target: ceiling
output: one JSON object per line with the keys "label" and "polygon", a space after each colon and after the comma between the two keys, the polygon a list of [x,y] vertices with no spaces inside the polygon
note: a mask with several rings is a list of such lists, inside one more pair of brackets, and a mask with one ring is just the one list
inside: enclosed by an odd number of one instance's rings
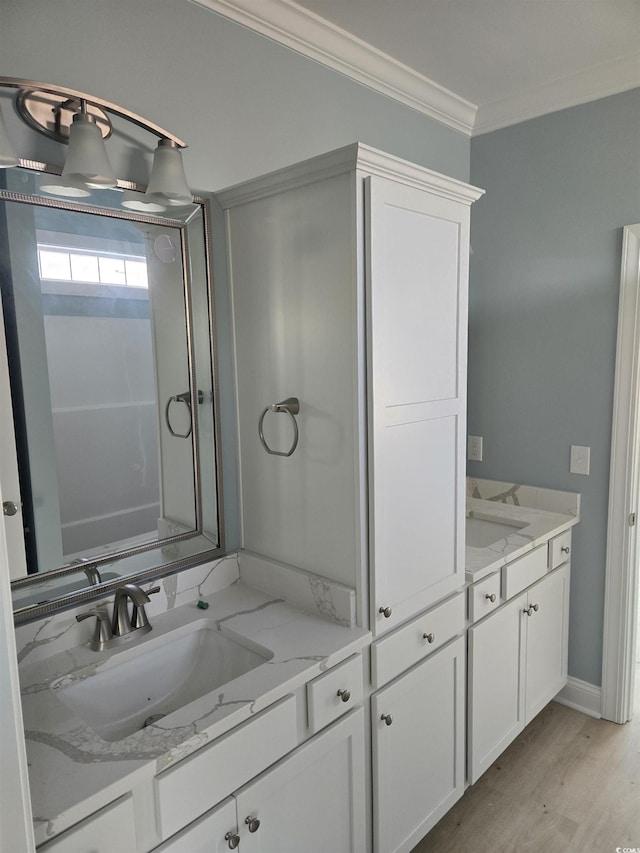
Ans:
{"label": "ceiling", "polygon": [[640,86],[640,0],[195,0],[284,44],[470,134],[485,132],[532,117]]}

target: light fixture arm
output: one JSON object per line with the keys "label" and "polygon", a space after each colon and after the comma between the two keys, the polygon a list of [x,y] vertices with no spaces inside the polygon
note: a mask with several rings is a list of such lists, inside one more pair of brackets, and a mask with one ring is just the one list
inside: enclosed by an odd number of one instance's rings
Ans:
{"label": "light fixture arm", "polygon": [[154,123],[130,111],[111,102],[89,94],[55,85],[27,79],[0,76],[0,88],[10,88],[22,91],[39,91],[80,101],[100,108],[107,112],[120,117],[148,131],[162,139],[168,139],[180,149],[187,148],[187,143]]}

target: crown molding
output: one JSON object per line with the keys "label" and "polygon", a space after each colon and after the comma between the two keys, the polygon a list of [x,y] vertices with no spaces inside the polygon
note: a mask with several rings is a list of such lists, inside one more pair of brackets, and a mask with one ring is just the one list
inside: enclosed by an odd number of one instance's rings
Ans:
{"label": "crown molding", "polygon": [[191,0],[191,2],[211,10],[281,44],[411,108],[461,133],[470,136],[474,125],[477,106],[439,85],[368,44],[300,6],[291,0]]}
{"label": "crown molding", "polygon": [[604,63],[580,73],[553,81],[512,98],[507,98],[481,105],[478,109],[477,117],[472,136],[477,136],[547,114],[629,90],[640,86],[640,54],[634,54]]}

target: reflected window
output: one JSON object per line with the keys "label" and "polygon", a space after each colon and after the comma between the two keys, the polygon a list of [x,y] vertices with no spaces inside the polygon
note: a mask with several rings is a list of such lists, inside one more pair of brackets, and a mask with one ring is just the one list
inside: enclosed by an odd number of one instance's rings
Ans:
{"label": "reflected window", "polygon": [[71,251],[66,247],[38,243],[39,274],[42,281],[75,282],[142,288],[148,289],[147,263],[144,256],[125,254]]}

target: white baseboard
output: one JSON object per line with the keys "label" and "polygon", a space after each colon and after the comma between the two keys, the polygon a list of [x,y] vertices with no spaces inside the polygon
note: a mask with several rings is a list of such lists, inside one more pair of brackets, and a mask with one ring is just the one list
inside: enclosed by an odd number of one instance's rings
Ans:
{"label": "white baseboard", "polygon": [[555,696],[555,701],[572,708],[592,717],[601,718],[601,688],[576,678],[568,677],[566,686]]}

